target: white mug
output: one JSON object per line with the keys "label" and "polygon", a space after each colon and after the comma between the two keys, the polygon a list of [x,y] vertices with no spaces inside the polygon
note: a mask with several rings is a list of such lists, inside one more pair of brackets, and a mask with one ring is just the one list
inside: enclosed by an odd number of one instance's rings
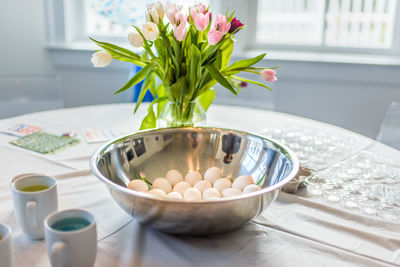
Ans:
{"label": "white mug", "polygon": [[90,213],[86,211],[78,209],[72,209],[53,213],[46,218],[44,223],[45,227],[46,245],[51,264],[54,267],[68,266],[81,267],[93,266],[96,258],[97,248],[97,241],[96,224],[94,216]]}
{"label": "white mug", "polygon": [[11,267],[12,265],[11,242],[11,230],[8,226],[4,224],[0,224],[0,267]]}
{"label": "white mug", "polygon": [[[45,218],[51,213],[58,210],[58,204],[56,180],[51,177],[39,174],[29,174],[25,175],[20,175],[17,179],[13,178],[12,187],[14,208],[18,224],[27,236],[32,239],[44,239],[44,227],[43,223]],[[21,191],[31,186],[46,186],[46,189],[32,192]]]}

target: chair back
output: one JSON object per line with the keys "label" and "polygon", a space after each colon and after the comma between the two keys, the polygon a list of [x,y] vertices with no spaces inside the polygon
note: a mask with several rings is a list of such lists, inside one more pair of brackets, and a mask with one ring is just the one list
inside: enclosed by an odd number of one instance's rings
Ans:
{"label": "chair back", "polygon": [[381,142],[388,145],[400,150],[400,102],[392,102],[387,111],[383,119],[378,136],[377,137],[377,141]]}
{"label": "chair back", "polygon": [[63,101],[61,83],[59,77],[55,75],[39,74],[41,75],[6,75],[4,76],[0,75],[0,119],[19,115],[34,112],[60,108],[64,106]]}

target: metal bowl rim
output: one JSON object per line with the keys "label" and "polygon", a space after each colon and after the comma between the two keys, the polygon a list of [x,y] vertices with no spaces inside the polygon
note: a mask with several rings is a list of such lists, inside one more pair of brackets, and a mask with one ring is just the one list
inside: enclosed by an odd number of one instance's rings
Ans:
{"label": "metal bowl rim", "polygon": [[[178,127],[160,128],[138,131],[120,136],[113,139],[104,144],[93,153],[90,159],[90,167],[93,174],[104,183],[115,190],[123,192],[133,196],[142,197],[163,202],[169,202],[185,204],[210,204],[245,199],[271,192],[281,187],[293,179],[298,174],[299,168],[299,162],[297,157],[293,151],[284,145],[270,138],[260,135],[240,130],[212,127],[202,127]],[[288,155],[293,164],[293,169],[287,176],[287,177],[278,183],[266,188],[253,192],[231,197],[222,198],[215,200],[187,201],[163,198],[159,198],[150,194],[129,189],[109,180],[108,178],[101,174],[97,167],[97,159],[101,152],[106,150],[110,146],[119,140],[138,134],[155,132],[161,130],[175,129],[173,128],[182,129],[206,129],[239,132],[261,138],[270,141],[283,149]]]}

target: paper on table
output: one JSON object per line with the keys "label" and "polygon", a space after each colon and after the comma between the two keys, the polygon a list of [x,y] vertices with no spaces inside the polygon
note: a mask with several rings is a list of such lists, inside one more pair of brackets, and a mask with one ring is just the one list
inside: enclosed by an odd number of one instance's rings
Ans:
{"label": "paper on table", "polygon": [[[10,149],[30,154],[36,157],[43,158],[50,161],[56,162],[72,169],[88,169],[88,161],[91,155],[99,146],[99,144],[90,144],[86,143],[80,134],[72,134],[78,137],[77,138],[81,139],[80,143],[53,154],[42,154],[32,151],[20,148],[8,143],[15,140],[17,140],[16,136],[0,134],[0,145]],[[0,121],[0,131],[4,130],[5,131],[18,124],[27,124],[26,121],[30,121],[30,125],[35,125],[40,128],[54,134],[69,133],[79,133],[79,129],[71,127],[70,124],[60,121],[46,119],[42,114],[31,114]]]}

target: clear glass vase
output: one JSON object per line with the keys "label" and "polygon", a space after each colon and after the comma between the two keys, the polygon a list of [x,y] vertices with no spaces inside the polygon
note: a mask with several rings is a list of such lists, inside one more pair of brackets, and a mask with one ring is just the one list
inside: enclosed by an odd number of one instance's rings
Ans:
{"label": "clear glass vase", "polygon": [[174,127],[180,127],[203,126],[206,124],[206,113],[201,103],[196,100],[188,103],[181,103],[168,101],[163,107],[160,113],[160,115],[157,121],[157,128]]}

